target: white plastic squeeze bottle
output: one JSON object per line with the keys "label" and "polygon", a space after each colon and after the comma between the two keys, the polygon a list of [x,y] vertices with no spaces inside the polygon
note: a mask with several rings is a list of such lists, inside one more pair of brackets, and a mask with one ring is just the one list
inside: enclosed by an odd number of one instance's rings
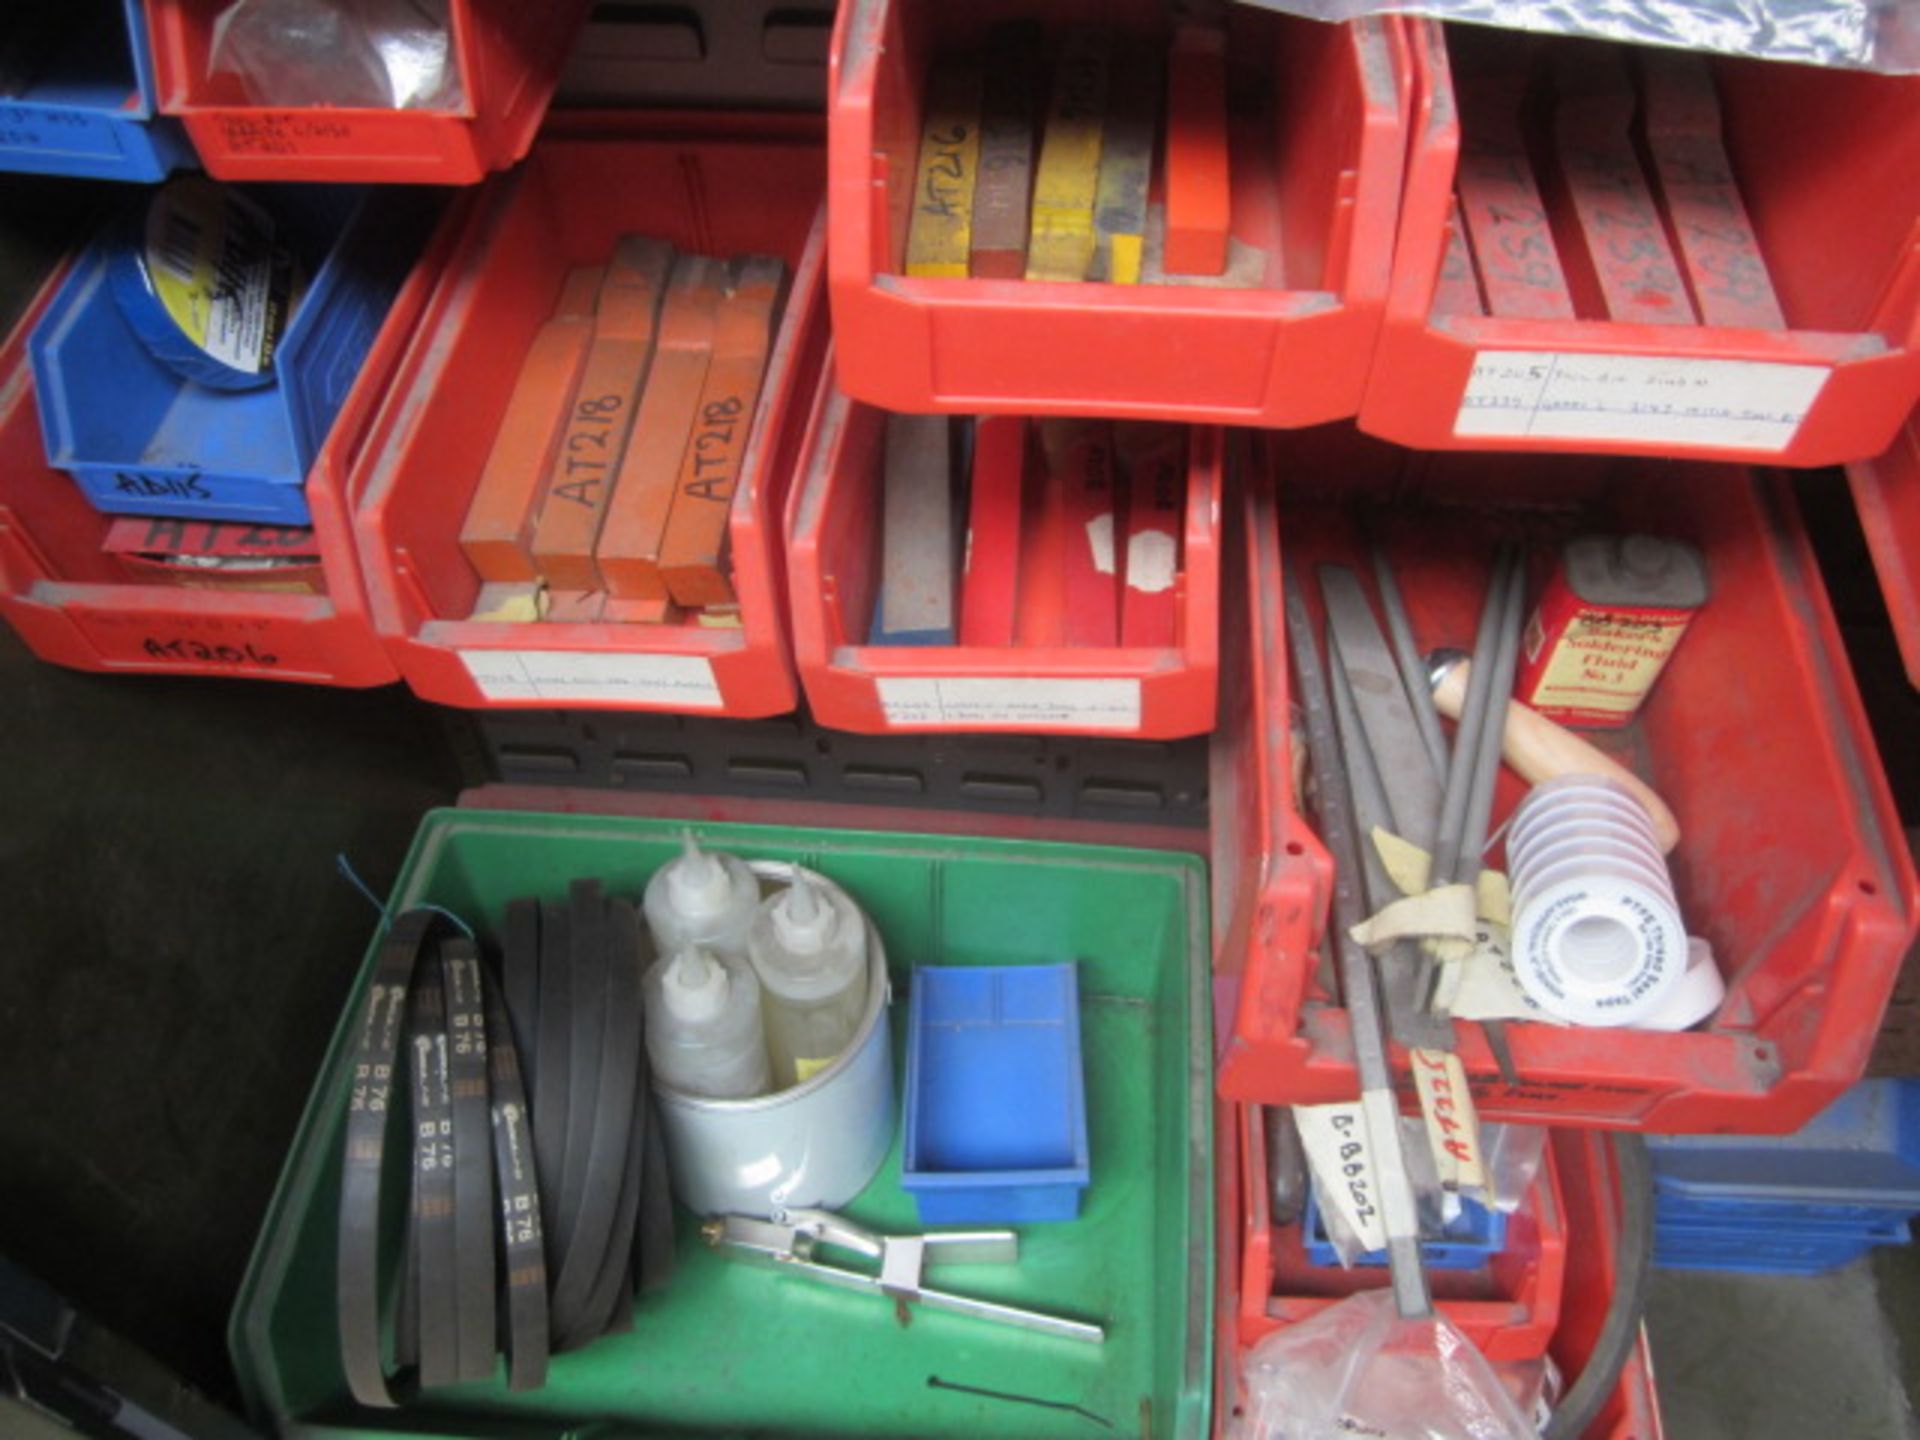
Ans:
{"label": "white plastic squeeze bottle", "polygon": [[721,958],[698,946],[688,946],[652,966],[647,977],[646,1038],[648,1057],[656,1077],[667,1086],[689,1094],[720,1099],[744,1099],[765,1093],[769,1087],[769,1065],[761,1007],[761,989],[750,965],[739,958]]}
{"label": "white plastic squeeze bottle", "polygon": [[836,888],[824,888],[800,873],[791,886],[762,903],[749,934],[749,956],[763,988],[768,1050],[776,1090],[803,1082],[837,1058],[855,1038],[867,1007],[869,984],[865,918],[852,899]]}
{"label": "white plastic squeeze bottle", "polygon": [[748,866],[735,855],[701,850],[691,830],[683,831],[683,852],[654,873],[644,893],[644,911],[657,954],[670,958],[689,945],[701,945],[722,956],[745,958],[748,934],[761,898],[758,883]]}

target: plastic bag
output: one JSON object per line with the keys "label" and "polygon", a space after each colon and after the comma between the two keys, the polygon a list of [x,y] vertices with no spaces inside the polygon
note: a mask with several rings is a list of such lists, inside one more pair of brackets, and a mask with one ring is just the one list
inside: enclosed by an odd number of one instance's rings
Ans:
{"label": "plastic bag", "polygon": [[1521,1414],[1530,1417],[1536,1431],[1545,1431],[1563,1394],[1563,1379],[1557,1365],[1549,1355],[1531,1360],[1515,1360],[1489,1364],[1491,1369]]}
{"label": "plastic bag", "polygon": [[236,75],[254,105],[456,110],[466,101],[453,45],[448,0],[233,0],[214,21],[210,73]]}
{"label": "plastic bag", "polygon": [[1920,7],[1907,0],[1249,0],[1261,7],[1329,22],[1385,15],[1409,14],[1537,32],[1581,36],[1800,63],[1894,73],[1920,73]]}
{"label": "plastic bag", "polygon": [[1518,1210],[1526,1198],[1540,1169],[1546,1147],[1547,1131],[1545,1127],[1507,1123],[1489,1122],[1481,1126],[1481,1146],[1489,1193],[1482,1197],[1494,1208],[1509,1214]]}
{"label": "plastic bag", "polygon": [[1230,1433],[1231,1440],[1352,1440],[1356,1436],[1384,1437],[1388,1440],[1534,1440],[1536,1430],[1517,1407],[1491,1366],[1453,1324],[1438,1314],[1420,1321],[1400,1318],[1389,1291],[1375,1291],[1353,1296],[1260,1341],[1246,1356],[1243,1372],[1244,1402]]}

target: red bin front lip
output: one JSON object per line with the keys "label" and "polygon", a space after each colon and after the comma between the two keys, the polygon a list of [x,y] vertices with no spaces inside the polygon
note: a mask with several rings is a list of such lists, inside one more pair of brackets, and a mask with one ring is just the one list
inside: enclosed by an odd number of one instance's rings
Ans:
{"label": "red bin front lip", "polygon": [[1392,268],[1378,344],[1359,415],[1362,430],[1414,448],[1663,455],[1675,447],[1632,440],[1529,439],[1492,436],[1455,437],[1454,421],[1468,374],[1481,348],[1830,365],[1825,385],[1784,451],[1721,445],[1687,448],[1689,458],[1801,467],[1841,464],[1880,453],[1920,395],[1920,229],[1916,229],[1895,290],[1905,298],[1892,335],[1618,324],[1602,321],[1529,322],[1465,316],[1430,322],[1460,141],[1455,95],[1441,22],[1405,16],[1393,22],[1404,28],[1416,78],[1409,153]]}
{"label": "red bin front lip", "polygon": [[[518,172],[480,187],[470,214],[450,215],[443,224],[449,251],[445,280],[409,341],[378,412],[360,415],[368,443],[335,462],[351,471],[355,536],[366,575],[371,617],[401,678],[423,699],[464,708],[639,710],[678,712],[685,707],[591,699],[488,699],[457,653],[460,648],[702,656],[712,663],[722,705],[685,712],[757,719],[790,712],[799,700],[787,636],[785,566],[777,529],[781,478],[765,472],[780,429],[803,422],[791,409],[811,396],[815,357],[825,349],[824,222],[817,222],[795,275],[781,334],[791,334],[787,390],[765,392],[728,524],[744,624],[737,630],[592,624],[521,625],[416,617],[403,597],[410,560],[389,541],[384,514],[396,484],[406,482],[384,455],[434,383],[445,327],[464,313],[464,297],[512,188],[525,178]],[[542,143],[583,144],[599,140],[809,143],[822,134],[818,117],[783,114],[575,111],[556,117],[543,134]]]}

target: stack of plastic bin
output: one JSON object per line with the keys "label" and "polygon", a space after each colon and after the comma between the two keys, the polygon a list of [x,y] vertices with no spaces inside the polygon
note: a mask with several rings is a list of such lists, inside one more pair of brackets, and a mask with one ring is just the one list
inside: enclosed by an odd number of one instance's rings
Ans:
{"label": "stack of plastic bin", "polygon": [[1920,1080],[1868,1080],[1855,1087],[1794,1134],[1780,1137],[1724,1136],[1659,1137],[1651,1141],[1658,1209],[1655,1263],[1663,1267],[1793,1275],[1815,1274],[1844,1265],[1878,1246],[1910,1244],[1912,1219],[1920,1209]]}

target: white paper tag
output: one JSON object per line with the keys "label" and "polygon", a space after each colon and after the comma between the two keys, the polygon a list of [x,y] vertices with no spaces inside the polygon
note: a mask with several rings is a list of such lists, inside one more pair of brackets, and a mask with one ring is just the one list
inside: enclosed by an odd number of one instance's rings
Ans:
{"label": "white paper tag", "polygon": [[702,656],[545,650],[507,650],[473,649],[458,652],[475,684],[488,700],[611,701],[716,710],[723,704],[710,661]]}
{"label": "white paper tag", "polygon": [[888,724],[903,727],[959,725],[1016,725],[1027,727],[1131,732],[1140,728],[1141,689],[1139,680],[1126,678],[954,677],[878,677],[877,690]]}
{"label": "white paper tag", "polygon": [[1485,1170],[1480,1146],[1478,1121],[1463,1064],[1455,1053],[1415,1048],[1410,1055],[1428,1141],[1438,1177],[1444,1189],[1484,1188]]}
{"label": "white paper tag", "polygon": [[1829,367],[1765,362],[1521,351],[1479,352],[1458,410],[1454,433],[1457,438],[1514,437],[1635,441],[1670,446],[1719,446],[1777,452],[1789,445],[1831,371]]}
{"label": "white paper tag", "polygon": [[1292,1107],[1310,1169],[1318,1181],[1321,1195],[1330,1199],[1366,1253],[1384,1249],[1388,1241],[1385,1219],[1375,1186],[1373,1158],[1361,1102]]}
{"label": "white paper tag", "polygon": [[1476,932],[1474,953],[1460,963],[1458,985],[1446,1010],[1455,1019],[1478,1021],[1514,1019],[1556,1024],[1563,1023],[1546,1014],[1521,988],[1512,963],[1507,935],[1501,928],[1482,922]]}

